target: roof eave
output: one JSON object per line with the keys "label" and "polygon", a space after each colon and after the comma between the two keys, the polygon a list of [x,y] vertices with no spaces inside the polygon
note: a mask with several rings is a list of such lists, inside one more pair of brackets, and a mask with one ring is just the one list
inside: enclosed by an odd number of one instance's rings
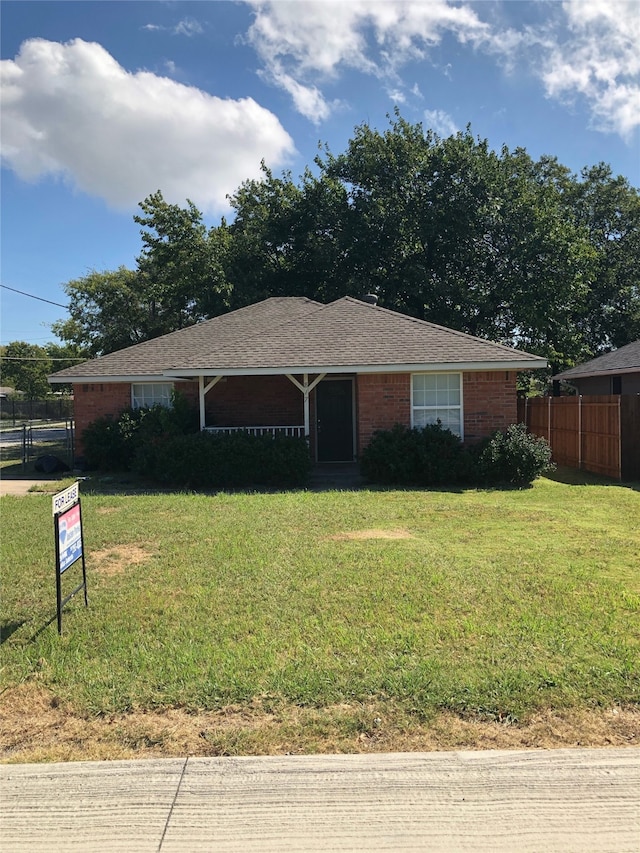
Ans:
{"label": "roof eave", "polygon": [[54,375],[48,377],[49,384],[89,384],[112,383],[135,383],[166,382],[168,377],[161,373],[155,373],[153,374],[146,374],[88,375],[83,374],[62,376]]}
{"label": "roof eave", "polygon": [[640,366],[633,366],[625,368],[611,368],[595,371],[572,373],[569,371],[552,376],[553,381],[562,381],[573,382],[582,379],[616,375],[620,375],[632,373],[640,373]]}
{"label": "roof eave", "polygon": [[542,369],[549,366],[545,358],[534,359],[507,359],[494,361],[394,363],[361,365],[348,364],[336,365],[298,365],[270,367],[251,367],[231,368],[219,367],[197,368],[169,368],[164,371],[164,376],[174,378],[192,378],[196,376],[272,375],[334,373],[359,373],[363,374],[380,373],[441,372],[477,372],[484,371]]}
{"label": "roof eave", "polygon": [[299,365],[268,367],[251,367],[229,368],[225,367],[191,368],[168,368],[159,373],[148,374],[72,375],[61,376],[53,375],[47,379],[52,384],[130,383],[159,382],[170,380],[192,381],[199,376],[228,376],[306,374],[385,373],[440,372],[472,372],[506,370],[520,370],[541,369],[547,367],[547,361],[541,357],[534,359],[508,359],[492,361],[396,363],[386,364],[355,365],[351,364],[337,365]]}

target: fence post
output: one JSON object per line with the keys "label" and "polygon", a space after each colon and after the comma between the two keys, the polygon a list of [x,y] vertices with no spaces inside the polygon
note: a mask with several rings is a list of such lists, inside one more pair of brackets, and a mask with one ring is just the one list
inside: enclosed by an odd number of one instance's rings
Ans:
{"label": "fence post", "polygon": [[622,480],[622,424],[621,401],[621,397],[620,393],[617,397],[618,430],[618,479]]}
{"label": "fence post", "polygon": [[582,467],[582,395],[578,395],[578,467],[581,471]]}
{"label": "fence post", "polygon": [[27,455],[27,445],[26,432],[27,428],[26,424],[22,424],[22,469],[24,474],[26,469]]}
{"label": "fence post", "polygon": [[547,426],[548,432],[548,441],[553,451],[551,436],[551,400],[552,400],[551,396],[548,396],[548,419],[547,417],[548,422]]}

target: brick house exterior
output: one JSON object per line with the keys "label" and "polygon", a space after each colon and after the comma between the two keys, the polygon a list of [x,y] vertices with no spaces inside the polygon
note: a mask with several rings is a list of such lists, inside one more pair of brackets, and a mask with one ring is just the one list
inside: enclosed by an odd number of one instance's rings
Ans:
{"label": "brick house exterior", "polygon": [[82,431],[96,418],[155,401],[154,393],[162,391],[167,402],[171,390],[179,392],[199,408],[201,428],[214,430],[286,428],[308,437],[313,456],[317,461],[346,461],[357,457],[376,431],[400,424],[411,426],[440,420],[471,443],[517,421],[516,378],[518,370],[545,367],[546,360],[347,297],[325,306],[303,298],[275,298],[62,371],[49,378],[51,382],[72,382],[74,387],[77,445],[80,453]]}

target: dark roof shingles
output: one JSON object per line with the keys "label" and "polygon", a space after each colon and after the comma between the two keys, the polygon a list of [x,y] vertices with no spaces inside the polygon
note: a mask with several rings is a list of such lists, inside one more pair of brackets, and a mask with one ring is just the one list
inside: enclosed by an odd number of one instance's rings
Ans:
{"label": "dark roof shingles", "polygon": [[539,367],[539,357],[347,297],[325,305],[303,298],[283,298],[271,299],[109,355],[59,373],[89,376],[160,374],[164,370],[184,371],[185,375],[196,374],[198,370],[253,369],[300,367],[378,366],[405,364],[501,362],[517,359]]}
{"label": "dark roof shingles", "polygon": [[615,350],[565,371],[552,378],[570,381],[574,378],[587,377],[609,372],[614,373],[622,371],[626,372],[636,370],[640,371],[640,340],[630,343]]}

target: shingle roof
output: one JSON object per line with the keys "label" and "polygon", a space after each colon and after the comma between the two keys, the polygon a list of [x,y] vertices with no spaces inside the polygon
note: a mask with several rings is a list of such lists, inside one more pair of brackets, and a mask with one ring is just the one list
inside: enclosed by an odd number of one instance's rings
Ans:
{"label": "shingle roof", "polygon": [[210,375],[220,372],[299,372],[303,369],[310,373],[326,370],[391,369],[400,365],[422,366],[437,365],[491,365],[497,368],[544,367],[547,361],[536,356],[346,297],[326,305],[304,298],[271,298],[256,304],[59,372],[52,377],[53,381],[69,381],[75,377],[176,376]]}
{"label": "shingle roof", "polygon": [[554,380],[563,380],[570,381],[574,379],[602,375],[627,373],[636,371],[640,371],[640,340],[630,343],[614,351],[598,357],[561,373],[553,377]]}

